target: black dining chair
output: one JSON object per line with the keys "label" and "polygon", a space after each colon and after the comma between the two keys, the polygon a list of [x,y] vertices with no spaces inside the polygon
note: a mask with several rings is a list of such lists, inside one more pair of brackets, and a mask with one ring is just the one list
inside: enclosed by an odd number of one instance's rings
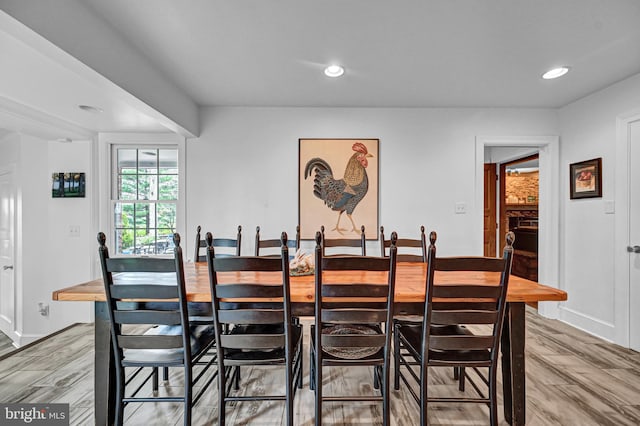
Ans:
{"label": "black dining chair", "polygon": [[[315,262],[315,323],[311,331],[310,354],[310,386],[315,392],[315,425],[322,425],[322,407],[325,402],[372,401],[381,401],[383,408],[383,425],[390,425],[390,406],[389,383],[391,350],[391,338],[396,270],[396,247],[392,243],[389,257],[343,256],[324,257],[322,253],[322,238],[319,231],[316,235]],[[323,369],[332,366],[349,367],[373,367],[373,387],[380,390],[380,395],[323,395]],[[344,282],[344,278],[334,277],[324,277],[326,271],[330,274],[342,271],[358,271],[358,282]],[[381,284],[371,278],[367,279],[367,273],[372,271],[376,272],[387,272],[387,284]],[[359,303],[355,307],[348,299],[359,298]],[[396,233],[392,233],[392,242],[396,238]]]}
{"label": "black dining chair", "polygon": [[[290,294],[287,236],[283,231],[281,239],[281,253],[279,257],[234,257],[218,258],[214,256],[211,233],[207,233],[206,239],[208,244],[207,257],[213,306],[218,366],[218,425],[225,425],[225,407],[228,402],[276,400],[286,402],[285,419],[288,426],[293,426],[293,405],[296,388],[302,386],[302,327],[292,322]],[[239,389],[240,368],[244,366],[275,366],[284,366],[285,386],[285,395],[243,394],[233,393],[231,388]],[[220,283],[219,274],[227,272],[253,272],[261,274],[278,273],[277,284],[272,285],[249,282],[244,278],[242,282]]]}
{"label": "black dining chair", "polygon": [[[235,239],[229,238],[213,238],[213,245],[216,249],[216,257],[240,256],[241,252],[241,248],[242,226],[239,225],[237,229],[237,234]],[[201,249],[207,248],[207,244],[206,240],[201,238],[201,225],[197,226],[197,231],[195,241],[195,252],[193,260],[195,262],[206,262],[206,253],[202,254]]]}
{"label": "black dining chair", "polygon": [[[281,239],[261,239],[261,230],[260,226],[256,226],[255,249],[255,256],[265,256],[280,257]],[[288,240],[287,245],[290,250],[290,259],[300,247],[300,228],[299,224],[296,228],[296,236],[295,240]],[[267,249],[267,253],[263,252]]]}
{"label": "black dining chair", "polygon": [[[366,256],[366,245],[365,228],[363,224],[361,227],[361,232],[359,238],[349,239],[351,238],[325,238],[325,228],[322,224],[321,229],[322,253],[324,257],[335,255],[339,256],[348,255],[351,253],[345,253],[345,249],[350,250],[354,248],[360,248],[360,253],[355,255]],[[326,248],[330,249],[328,254]]]}
{"label": "black dining chair", "polygon": [[[404,383],[410,393],[420,406],[420,425],[427,425],[427,411],[429,403],[440,403],[447,402],[488,404],[491,425],[497,425],[497,379],[498,351],[505,311],[507,290],[511,266],[514,236],[510,231],[506,237],[506,244],[502,258],[478,257],[436,257],[436,232],[431,232],[429,238],[426,283],[426,296],[423,319],[421,325],[398,323],[394,325],[395,357],[395,373]],[[469,381],[477,395],[463,395],[450,397],[428,395],[428,370],[433,367],[455,367],[462,377]],[[481,285],[470,282],[444,281],[447,274],[456,271],[472,271],[484,274],[492,273],[496,277],[493,285]],[[485,393],[468,373],[470,368],[489,388]],[[409,354],[403,354],[399,349],[401,344]],[[418,372],[413,368],[411,363],[418,363]],[[416,393],[414,386],[420,388]]]}
{"label": "black dining chair", "polygon": [[[426,263],[426,247],[425,226],[420,226],[420,238],[415,239],[405,238],[398,238],[396,244],[397,252],[397,262],[411,262]],[[380,226],[379,240],[381,251],[381,256],[388,256],[388,249],[391,244],[391,239],[385,239],[384,231],[384,227]]]}
{"label": "black dining chair", "polygon": [[[213,325],[193,326],[189,323],[182,252],[179,234],[174,234],[173,240],[175,245],[173,258],[128,257],[110,258],[104,233],[100,232],[98,236],[100,261],[102,269],[115,366],[116,396],[115,418],[118,425],[123,425],[125,406],[135,402],[182,402],[184,406],[184,425],[191,425],[191,408],[202,396],[214,379],[216,374],[206,375],[207,371],[215,369],[215,356],[208,352],[215,344]],[[154,394],[158,392],[158,368],[182,367],[184,378],[183,395],[173,396],[173,391],[169,392],[169,396],[137,396],[151,378]],[[136,299],[178,300],[173,309],[168,309],[166,305],[160,310],[131,301]],[[148,368],[149,372],[143,379],[139,381],[139,374]],[[130,383],[134,389],[128,396],[124,392]],[[194,396],[194,385],[205,382]],[[198,374],[194,376],[194,368],[200,365]],[[125,369],[135,369],[131,374],[126,373]]]}

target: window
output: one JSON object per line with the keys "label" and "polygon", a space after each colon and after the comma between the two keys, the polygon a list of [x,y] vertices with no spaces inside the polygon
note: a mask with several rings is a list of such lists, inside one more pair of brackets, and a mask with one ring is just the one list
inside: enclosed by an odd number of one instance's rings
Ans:
{"label": "window", "polygon": [[179,190],[179,175],[178,148],[171,146],[154,147],[150,146],[112,145],[112,189],[111,204],[113,216],[114,246],[116,254],[149,255],[168,254],[172,253],[173,245],[172,235],[177,229]]}

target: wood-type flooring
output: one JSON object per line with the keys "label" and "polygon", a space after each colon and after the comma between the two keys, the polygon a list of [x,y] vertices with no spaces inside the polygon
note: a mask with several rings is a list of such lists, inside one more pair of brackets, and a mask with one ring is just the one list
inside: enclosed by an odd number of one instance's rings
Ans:
{"label": "wood-type flooring", "polygon": [[[527,315],[527,339],[526,360],[527,382],[527,425],[640,425],[640,353],[625,349],[596,338],[558,321],[545,319],[529,308]],[[71,425],[93,425],[93,324],[81,324],[0,361],[0,402],[70,403]],[[279,425],[283,423],[283,402],[246,402],[227,405],[227,425]],[[323,406],[325,424],[344,425],[380,425],[381,407],[379,403],[327,403]],[[488,411],[485,406],[466,404],[431,404],[429,410],[430,425],[488,425]],[[173,403],[130,404],[125,411],[127,425],[182,425],[182,405]],[[372,391],[372,376],[370,370],[362,368],[332,368],[324,378],[324,395],[336,392],[368,393]],[[280,369],[244,369],[240,392],[274,393],[282,389],[283,377]],[[405,389],[391,393],[392,425],[409,426],[418,424],[418,408]],[[304,388],[298,390],[295,402],[295,425],[312,426],[314,421],[313,394],[308,388],[308,351],[305,357]],[[194,425],[208,425],[217,422],[217,391],[214,387],[194,408]],[[429,394],[454,395],[458,392],[449,369],[436,369],[430,375]],[[169,384],[161,384],[161,392],[175,394],[181,393],[181,371],[171,372]],[[503,424],[501,394],[499,390],[500,408],[500,424]]]}

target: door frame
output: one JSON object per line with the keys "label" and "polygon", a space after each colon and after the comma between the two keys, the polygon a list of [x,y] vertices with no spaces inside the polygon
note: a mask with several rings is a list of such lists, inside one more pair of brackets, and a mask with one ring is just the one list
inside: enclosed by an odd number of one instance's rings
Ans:
{"label": "door frame", "polygon": [[630,189],[629,181],[630,177],[630,133],[629,128],[632,123],[640,120],[640,110],[634,110],[616,117],[616,134],[615,215],[614,257],[615,267],[614,290],[614,335],[615,343],[628,348],[630,345],[631,321],[630,296],[630,257],[625,248],[629,245],[630,219],[629,209]]}
{"label": "door frame", "polygon": [[11,254],[14,267],[12,271],[13,275],[13,318],[11,318],[11,330],[3,330],[14,343],[14,347],[18,341],[19,343],[20,336],[17,330],[17,325],[18,311],[19,307],[17,302],[19,277],[18,276],[22,266],[18,264],[19,260],[16,255],[18,251],[18,235],[19,217],[16,184],[16,168],[14,164],[7,164],[9,165],[0,166],[0,175],[9,174],[14,198],[13,213],[13,219],[12,252]]}
{"label": "door frame", "polygon": [[[476,206],[483,206],[484,198],[484,165],[484,153],[486,147],[533,147],[538,149],[540,174],[539,187],[539,217],[540,231],[538,236],[539,240],[539,281],[546,285],[561,289],[559,281],[559,200],[559,136],[476,136],[476,152],[475,156],[476,168]],[[538,312],[544,316],[550,318],[557,318],[559,313],[558,302],[540,302]],[[474,229],[483,230],[483,209],[478,208],[476,216]],[[482,253],[482,248],[478,251]]]}

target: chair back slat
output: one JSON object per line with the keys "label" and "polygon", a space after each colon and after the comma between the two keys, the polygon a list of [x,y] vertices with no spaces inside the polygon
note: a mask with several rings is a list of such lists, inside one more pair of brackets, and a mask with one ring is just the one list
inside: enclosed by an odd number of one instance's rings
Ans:
{"label": "chair back slat", "polygon": [[374,298],[387,297],[389,289],[387,285],[354,283],[349,283],[345,284],[325,284],[322,288],[322,297],[359,297]]}
{"label": "chair back slat", "polygon": [[175,325],[181,325],[181,316],[179,311],[168,311],[146,310],[123,310],[114,312],[114,321],[118,324],[152,324]]}
{"label": "chair back slat", "polygon": [[[404,238],[398,238],[396,242],[397,254],[397,261],[401,262],[422,263],[426,263],[426,250],[425,227],[421,225],[420,230],[420,238],[416,239]],[[388,256],[388,249],[391,245],[391,239],[385,239],[384,231],[384,227],[380,226],[379,240],[381,251],[381,256]]]}
{"label": "chair back slat", "polygon": [[[215,253],[215,257],[221,258],[223,257],[240,256],[241,251],[242,231],[242,227],[238,225],[236,239],[228,238],[213,238],[213,247],[217,247],[225,250],[222,252]],[[201,249],[207,247],[207,241],[201,237],[201,226],[198,226],[197,229],[195,241],[195,245],[194,262],[206,262],[207,260],[206,252],[203,253]],[[227,249],[233,249],[231,251]]]}
{"label": "chair back slat", "polygon": [[[166,299],[176,299],[179,297],[177,285],[133,284],[117,284],[117,283],[110,288],[112,298],[117,299],[136,299],[151,298],[159,300]],[[152,277],[147,274],[143,279],[147,282],[151,281]],[[131,277],[131,280],[136,280],[136,277]]]}
{"label": "chair back slat", "polygon": [[322,337],[322,345],[326,347],[385,347],[386,336],[381,334],[364,335],[362,334],[324,334]]}
{"label": "chair back slat", "polygon": [[213,260],[216,272],[253,271],[257,272],[260,271],[282,271],[281,258],[250,257],[245,256],[241,257],[214,258]]}
{"label": "chair back slat", "polygon": [[389,271],[389,262],[388,258],[360,256],[331,256],[329,257],[322,257],[321,262],[322,270],[329,271],[349,270],[354,271]]}
{"label": "chair back slat", "polygon": [[365,227],[361,226],[360,238],[331,238],[329,239],[325,238],[324,230],[324,226],[321,226],[321,245],[323,257],[352,255],[349,253],[345,253],[342,251],[331,250],[331,253],[327,253],[325,249],[327,248],[334,249],[340,248],[340,247],[349,249],[352,248],[360,248],[360,253],[355,255],[366,256],[366,244]]}
{"label": "chair back slat", "polygon": [[[279,250],[281,246],[281,239],[262,239],[260,233],[261,231],[260,226],[256,226],[255,249],[255,256],[259,256],[280,257]],[[290,258],[300,247],[300,227],[299,224],[296,228],[296,239],[287,240],[287,245],[290,250]],[[267,253],[262,249],[266,249]]]}
{"label": "chair back slat", "polygon": [[431,324],[446,325],[465,324],[467,325],[492,324],[496,322],[498,315],[498,311],[455,310],[432,310],[431,317]]}
{"label": "chair back slat", "polygon": [[259,299],[282,298],[283,296],[283,290],[281,285],[259,284],[233,283],[227,283],[216,285],[217,296],[221,299],[229,299],[252,298],[259,302]]}
{"label": "chair back slat", "polygon": [[495,285],[491,286],[485,285],[462,284],[458,285],[438,285],[433,287],[432,293],[434,298],[489,298],[496,299],[502,294],[502,287]]}
{"label": "chair back slat", "polygon": [[502,272],[505,266],[505,262],[503,258],[471,257],[452,257],[448,258],[435,258],[436,263],[435,268],[440,271],[467,271],[490,272]]}
{"label": "chair back slat", "polygon": [[219,310],[218,319],[221,324],[280,324],[284,323],[284,311],[281,309],[266,309],[262,310],[256,309],[235,309],[231,310]]}
{"label": "chair back slat", "polygon": [[183,341],[182,334],[178,335],[120,335],[117,339],[119,347],[123,349],[175,349],[183,347]]}
{"label": "chair back slat", "polygon": [[136,272],[157,273],[162,273],[175,272],[174,259],[139,257],[124,258],[112,258],[106,259],[106,263],[107,271],[112,273],[129,272],[138,273]]}
{"label": "chair back slat", "polygon": [[386,309],[366,309],[362,308],[358,309],[327,309],[325,308],[322,313],[322,322],[326,323],[345,324],[378,324],[386,321],[387,311]]}
{"label": "chair back slat", "polygon": [[449,336],[433,335],[429,337],[429,349],[437,351],[454,350],[458,351],[465,350],[491,350],[496,343],[496,339],[492,336],[468,335],[453,335]]}
{"label": "chair back slat", "polygon": [[243,334],[241,335],[225,334],[220,335],[220,344],[223,348],[232,349],[257,350],[262,350],[282,348],[286,345],[286,339],[284,334]]}

